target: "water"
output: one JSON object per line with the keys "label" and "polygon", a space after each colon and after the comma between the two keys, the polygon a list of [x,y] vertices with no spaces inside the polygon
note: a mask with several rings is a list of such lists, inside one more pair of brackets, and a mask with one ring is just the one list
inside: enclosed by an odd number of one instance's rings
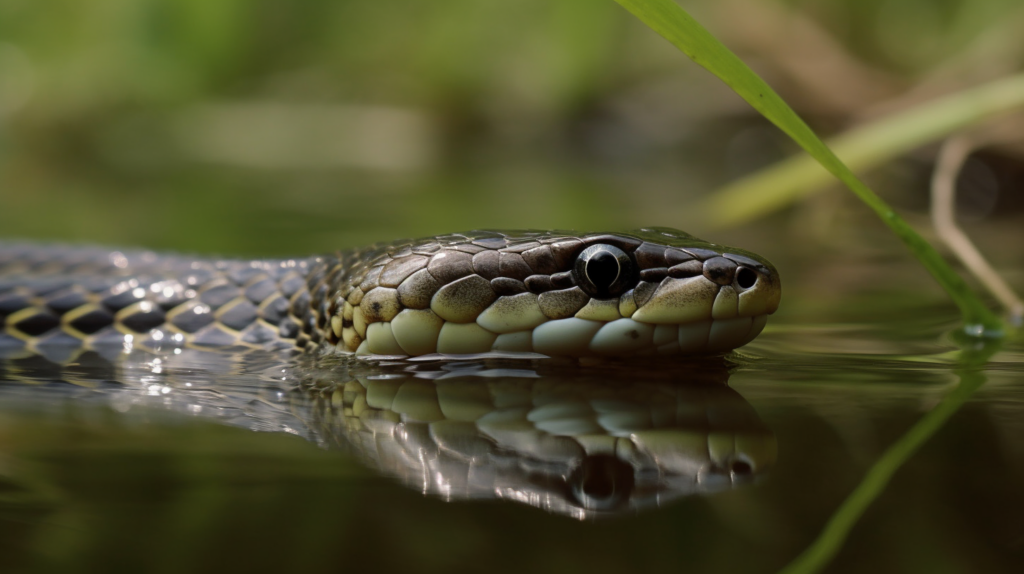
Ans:
{"label": "water", "polygon": [[[56,368],[37,357],[5,360],[0,415],[0,562],[4,571],[90,571],[273,570],[329,572],[355,565],[387,571],[626,571],[649,570],[773,572],[791,562],[809,546],[873,466],[919,422],[944,408],[951,414],[917,450],[899,459],[891,479],[856,520],[826,571],[1018,571],[1024,557],[1024,497],[1018,487],[1024,477],[1024,394],[1021,390],[1023,344],[1011,341],[975,372],[956,368],[961,352],[948,333],[956,324],[946,306],[926,300],[908,311],[916,322],[886,314],[854,323],[803,323],[798,312],[773,324],[756,342],[722,360],[580,365],[554,361],[490,360],[369,363],[250,354],[243,357],[213,353],[132,351],[114,362],[84,357],[79,367]],[[946,404],[963,380],[978,386],[962,406]]]}
{"label": "water", "polygon": [[[683,182],[676,172],[659,178],[559,175],[518,168],[416,181],[378,214],[382,194],[369,193],[356,177],[317,176],[316,185],[235,173],[208,180],[191,173],[159,180],[159,201],[118,220],[111,207],[135,199],[135,182],[121,183],[113,203],[33,192],[17,195],[25,213],[46,213],[45,221],[8,215],[3,235],[259,256],[304,255],[386,239],[484,226],[599,229],[661,224],[682,227],[717,242],[752,248],[775,262],[783,278],[783,305],[756,341],[717,363],[665,362],[583,366],[550,362],[386,365],[280,365],[281,357],[159,356],[136,349],[114,369],[103,360],[72,370],[30,360],[3,361],[0,388],[0,572],[342,571],[596,571],[777,572],[809,549],[879,461],[959,387],[956,311],[925,273],[862,207],[836,194],[804,208],[800,216],[707,235],[689,208],[694,198],[667,194],[707,187]],[[1019,572],[1024,561],[1024,458],[1023,343],[1007,342],[978,372],[986,380],[913,451],[899,461],[889,481],[871,482],[878,491],[844,537],[831,536],[838,549],[826,572]],[[513,434],[477,436],[456,433],[444,453],[413,432],[406,437],[401,456],[382,457],[367,445],[392,444],[345,428],[310,388],[394,374],[406,382],[480,387],[523,386],[533,398],[562,385],[564,403],[595,409],[581,386],[620,393],[620,402],[651,410],[633,388],[653,389],[691,406],[688,418],[671,419],[680,442],[659,443],[673,479],[662,478],[658,457],[634,457],[632,476],[606,455],[586,463],[565,440],[545,450]],[[1019,221],[991,220],[971,230],[1000,269],[1020,267]],[[733,436],[733,450],[711,459],[708,444],[724,444]],[[165,223],[151,224],[150,209],[167,214]],[[448,368],[462,378],[431,379]],[[60,383],[72,371],[77,384]]]}

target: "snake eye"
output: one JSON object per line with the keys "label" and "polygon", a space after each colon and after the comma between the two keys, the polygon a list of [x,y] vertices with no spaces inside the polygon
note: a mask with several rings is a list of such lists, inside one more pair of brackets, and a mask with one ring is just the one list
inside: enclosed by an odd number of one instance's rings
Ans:
{"label": "snake eye", "polygon": [[575,276],[576,282],[585,292],[594,297],[603,298],[615,297],[626,291],[634,280],[636,275],[634,263],[626,253],[617,247],[605,244],[595,244],[582,251],[576,260],[573,271]]}

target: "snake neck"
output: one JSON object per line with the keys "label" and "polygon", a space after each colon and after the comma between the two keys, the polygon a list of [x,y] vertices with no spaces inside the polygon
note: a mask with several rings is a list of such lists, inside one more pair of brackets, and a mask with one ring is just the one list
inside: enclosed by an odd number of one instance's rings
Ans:
{"label": "snake neck", "polygon": [[204,259],[151,253],[22,244],[0,245],[0,350],[8,355],[29,352],[67,361],[74,349],[118,349],[125,345],[161,348],[192,346],[209,348],[238,346],[268,348],[304,347],[323,338],[318,315],[325,269],[337,266],[341,255],[298,259],[256,260],[228,260]]}

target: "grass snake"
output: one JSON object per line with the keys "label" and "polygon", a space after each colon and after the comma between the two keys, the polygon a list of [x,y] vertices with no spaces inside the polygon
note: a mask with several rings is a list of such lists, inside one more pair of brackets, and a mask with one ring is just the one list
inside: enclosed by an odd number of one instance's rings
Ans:
{"label": "grass snake", "polygon": [[[606,361],[593,365],[520,358],[720,354],[753,340],[779,305],[780,285],[776,268],[756,254],[708,243],[672,229],[646,229],[631,233],[511,232],[482,231],[384,244],[319,257],[271,260],[204,259],[148,252],[0,242],[0,382],[31,383],[0,386],[5,407],[22,414],[28,404],[65,413],[65,399],[82,406],[98,401],[117,410],[167,408],[257,430],[296,432],[324,446],[352,451],[374,468],[422,492],[452,499],[502,498],[581,518],[658,506],[681,495],[712,492],[752,481],[776,462],[775,438],[744,400],[728,387],[729,365],[717,357],[650,363]],[[392,361],[398,355],[415,356],[416,361]]]}
{"label": "grass snake", "polygon": [[743,250],[711,244],[674,229],[650,228],[627,233],[519,232],[479,231],[377,245],[311,258],[268,260],[197,259],[183,256],[89,248],[0,242],[0,349],[8,355],[19,350],[55,357],[81,350],[120,349],[124,346],[215,348],[233,347],[288,348],[386,356],[465,355],[496,352],[578,357],[668,354],[699,355],[725,352],[752,341],[778,306],[781,290],[778,272],[766,259]]}

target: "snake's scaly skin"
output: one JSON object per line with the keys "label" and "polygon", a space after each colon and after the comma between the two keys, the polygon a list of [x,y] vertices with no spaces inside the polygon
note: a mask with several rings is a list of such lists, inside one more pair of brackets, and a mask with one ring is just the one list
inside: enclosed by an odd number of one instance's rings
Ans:
{"label": "snake's scaly skin", "polygon": [[[142,346],[299,348],[377,355],[463,355],[496,351],[567,355],[707,354],[727,351],[752,340],[778,305],[781,289],[777,271],[769,262],[749,252],[708,243],[678,231],[659,228],[627,233],[576,234],[572,232],[474,232],[392,243],[305,259],[265,260],[205,260],[151,253],[0,243],[0,349],[19,349],[52,356],[76,348],[97,350],[129,344]],[[628,257],[625,292],[602,298],[589,293],[574,266],[583,249],[595,245],[612,246]]]}

